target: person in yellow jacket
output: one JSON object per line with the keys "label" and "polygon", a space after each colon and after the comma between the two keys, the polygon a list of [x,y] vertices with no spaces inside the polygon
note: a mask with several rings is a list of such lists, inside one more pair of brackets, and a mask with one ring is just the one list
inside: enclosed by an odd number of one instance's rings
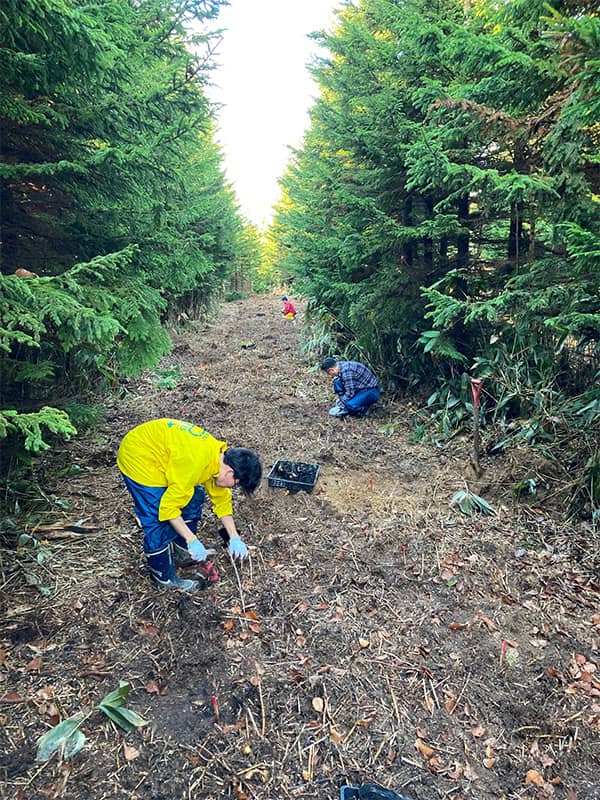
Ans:
{"label": "person in yellow jacket", "polygon": [[126,433],[119,447],[117,463],[134,503],[135,511],[144,532],[144,549],[151,573],[159,585],[189,591],[198,587],[198,582],[180,579],[175,570],[175,557],[184,555],[204,564],[199,571],[212,581],[218,578],[215,568],[207,561],[208,551],[197,537],[197,529],[206,495],[211,499],[214,512],[221,522],[229,538],[228,549],[233,558],[247,558],[247,548],[237,532],[232,513],[232,488],[238,485],[247,493],[253,492],[260,483],[263,469],[257,452],[244,448],[228,448],[226,443],[215,438],[200,426],[180,420],[164,418],[143,423]]}

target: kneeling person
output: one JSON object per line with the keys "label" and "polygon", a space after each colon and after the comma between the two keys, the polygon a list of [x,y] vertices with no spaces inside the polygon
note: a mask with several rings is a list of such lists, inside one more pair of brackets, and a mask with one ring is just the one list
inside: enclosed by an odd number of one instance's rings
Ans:
{"label": "kneeling person", "polygon": [[358,361],[339,361],[332,357],[325,357],[321,364],[321,369],[334,378],[333,385],[334,391],[338,396],[337,404],[328,411],[330,416],[342,416],[346,415],[363,416],[367,413],[370,406],[379,400],[381,394],[377,379],[371,369]]}
{"label": "kneeling person", "polygon": [[217,440],[201,427],[184,421],[165,418],[146,422],[129,431],[122,440],[116,461],[134,502],[135,511],[144,532],[144,550],[153,577],[159,585],[188,591],[198,587],[198,582],[180,579],[175,572],[174,555],[184,555],[204,564],[198,569],[209,581],[218,579],[217,571],[207,560],[208,551],[196,536],[206,494],[212,501],[213,509],[229,536],[228,550],[233,557],[243,559],[249,554],[237,531],[232,514],[232,488],[237,485],[250,494],[260,483],[262,469],[258,453],[245,448],[228,448],[225,442]]}

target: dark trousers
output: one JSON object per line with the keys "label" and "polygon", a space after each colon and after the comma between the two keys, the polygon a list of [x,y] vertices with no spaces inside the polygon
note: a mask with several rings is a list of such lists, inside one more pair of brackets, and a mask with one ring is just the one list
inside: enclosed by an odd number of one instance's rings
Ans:
{"label": "dark trousers", "polygon": [[[351,399],[344,401],[344,407],[350,415],[361,415],[373,404],[379,400],[381,393],[379,387],[360,390]],[[336,377],[333,382],[334,392],[338,395],[343,395],[344,391],[343,383],[339,377]]]}
{"label": "dark trousers", "polygon": [[[151,571],[160,582],[171,579],[175,573],[173,561],[173,545],[187,551],[186,541],[174,529],[169,523],[158,520],[160,501],[167,487],[150,487],[142,485],[123,475],[124,481],[133,499],[135,511],[144,532],[143,548]],[[192,533],[196,534],[206,496],[205,490],[200,486],[196,486],[191,500],[182,510],[182,516]]]}

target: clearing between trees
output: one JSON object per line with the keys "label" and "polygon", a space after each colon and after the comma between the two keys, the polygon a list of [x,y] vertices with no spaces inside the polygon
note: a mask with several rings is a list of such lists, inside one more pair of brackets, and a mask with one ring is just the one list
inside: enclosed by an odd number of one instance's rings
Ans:
{"label": "clearing between trees", "polygon": [[[333,399],[329,378],[303,361],[300,350],[301,315],[295,324],[281,318],[279,299],[272,294],[224,305],[215,321],[195,324],[176,336],[173,353],[162,363],[163,377],[147,373],[107,406],[104,424],[40,466],[39,487],[58,509],[51,525],[26,532],[43,537],[42,548],[2,549],[4,615],[0,636],[0,716],[3,758],[1,797],[22,800],[65,797],[75,800],[207,798],[337,800],[340,785],[374,781],[414,800],[600,799],[600,729],[598,540],[586,525],[568,526],[552,513],[553,484],[535,505],[516,501],[510,489],[526,468],[544,490],[548,466],[530,449],[495,459],[483,456],[484,477],[473,489],[495,508],[494,516],[465,516],[448,504],[456,492],[464,489],[471,442],[456,439],[442,447],[410,441],[411,407],[384,396],[368,419],[328,418]],[[263,485],[251,499],[236,495],[233,515],[252,557],[235,567],[219,544],[217,520],[206,507],[201,539],[218,550],[219,582],[193,595],[156,589],[147,575],[132,504],[114,463],[119,440],[135,424],[161,415],[194,421],[230,444],[259,449],[264,461]],[[72,759],[35,763],[37,739],[63,719],[96,705],[122,681],[131,684],[127,705],[149,723],[125,735],[100,712],[91,713],[81,728],[87,743]],[[321,465],[314,492],[293,493],[266,485],[268,472],[278,458]]]}

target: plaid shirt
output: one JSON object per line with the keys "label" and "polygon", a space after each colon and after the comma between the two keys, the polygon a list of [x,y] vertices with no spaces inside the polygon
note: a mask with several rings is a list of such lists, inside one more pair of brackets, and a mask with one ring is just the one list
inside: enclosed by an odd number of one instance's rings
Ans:
{"label": "plaid shirt", "polygon": [[377,379],[372,371],[366,366],[359,362],[353,361],[339,361],[339,378],[343,386],[343,394],[339,396],[338,402],[344,404],[359,392],[368,389],[379,389]]}

